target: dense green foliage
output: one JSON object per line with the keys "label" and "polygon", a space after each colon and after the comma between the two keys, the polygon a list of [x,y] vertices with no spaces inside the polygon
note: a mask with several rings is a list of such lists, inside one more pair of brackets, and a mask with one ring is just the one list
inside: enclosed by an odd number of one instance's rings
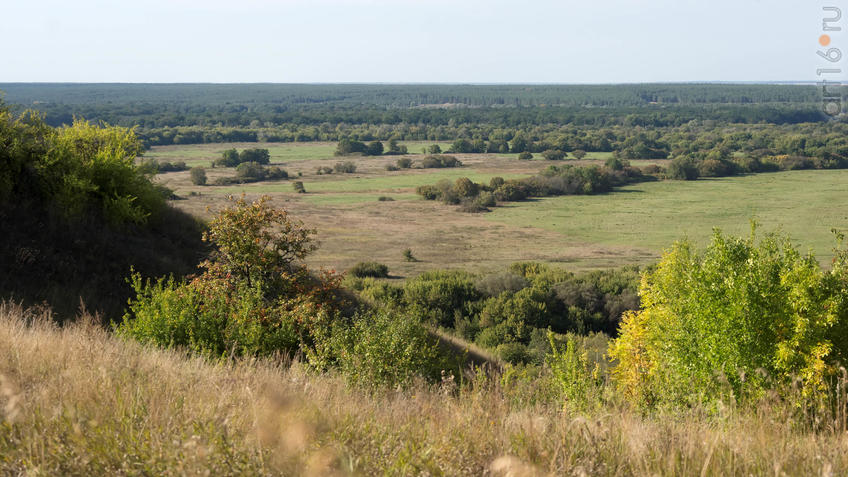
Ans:
{"label": "dense green foliage", "polygon": [[622,312],[639,308],[639,299],[636,293],[639,275],[638,267],[626,267],[616,270],[592,272],[576,275],[535,263],[516,263],[506,272],[478,276],[462,271],[431,271],[409,280],[400,287],[378,280],[348,278],[344,283],[369,301],[392,307],[400,313],[418,317],[427,323],[498,353],[505,361],[541,363],[549,350],[546,329],[559,333],[573,332],[583,334],[601,332],[612,336],[616,335]]}
{"label": "dense green foliage", "polygon": [[415,192],[427,200],[440,200],[448,204],[461,204],[460,210],[467,212],[480,212],[496,205],[498,201],[505,202],[519,201],[532,197],[593,194],[609,192],[615,187],[650,180],[656,180],[655,176],[645,174],[638,168],[630,167],[628,162],[614,158],[603,167],[566,165],[562,166],[550,166],[539,174],[528,178],[505,180],[499,177],[493,178],[489,184],[475,184],[467,178],[459,178],[453,183],[447,180],[443,180],[434,185],[419,186]]}
{"label": "dense green foliage", "polygon": [[789,390],[797,378],[803,397],[815,398],[825,394],[839,366],[848,356],[848,253],[839,251],[831,270],[823,270],[813,256],[800,254],[787,239],[772,234],[756,242],[754,233],[747,239],[724,236],[717,230],[708,248],[698,254],[687,240],[679,242],[666,254],[655,270],[644,275],[640,289],[643,310],[625,315],[619,337],[611,348],[611,356],[619,362],[614,372],[619,388],[637,402],[686,404],[732,397],[738,399],[760,398],[767,389]]}
{"label": "dense green foliage", "polygon": [[159,213],[164,207],[168,192],[154,185],[150,178],[151,171],[135,164],[135,160],[142,147],[133,133],[127,129],[115,127],[97,127],[79,120],[69,127],[54,129],[47,126],[32,112],[15,119],[9,111],[0,107],[0,196],[1,201],[23,198],[51,204],[62,210],[67,216],[80,217],[91,214],[103,217],[114,224],[130,223],[143,224],[153,214]]}

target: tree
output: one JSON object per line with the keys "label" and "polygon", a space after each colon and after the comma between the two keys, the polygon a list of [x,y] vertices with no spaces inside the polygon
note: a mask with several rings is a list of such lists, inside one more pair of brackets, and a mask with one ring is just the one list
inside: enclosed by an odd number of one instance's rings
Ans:
{"label": "tree", "polygon": [[529,160],[533,159],[533,154],[528,151],[523,151],[518,155],[518,159],[521,160]]}
{"label": "tree", "polygon": [[442,151],[441,147],[437,144],[433,144],[427,148],[427,152],[430,154],[440,154],[443,152]]}
{"label": "tree", "polygon": [[[776,391],[814,399],[823,396],[848,353],[848,253],[838,250],[831,269],[823,270],[813,255],[801,255],[785,236],[769,235],[757,242],[754,232],[747,238],[728,237],[716,231],[708,248],[699,254],[687,240],[676,243],[663,257],[657,267],[643,276],[639,294],[642,299],[642,311],[625,313],[619,338],[612,344],[610,356],[619,361],[613,375],[619,388],[634,400],[645,403],[664,402],[682,404],[719,399],[730,390],[735,399],[757,398],[776,384]],[[801,394],[791,391],[797,378]]]}
{"label": "tree", "polygon": [[381,141],[373,141],[369,143],[365,152],[366,155],[375,156],[383,155],[384,147]]}
{"label": "tree", "polygon": [[239,163],[252,162],[262,165],[266,165],[270,163],[270,155],[268,149],[252,148],[254,149],[248,149],[242,150],[239,154],[238,159]]}
{"label": "tree", "polygon": [[517,135],[513,138],[510,150],[510,152],[515,153],[519,153],[523,152],[527,150],[528,144],[527,140],[525,139],[523,135]]}
{"label": "tree", "polygon": [[367,149],[366,145],[359,141],[352,140],[348,138],[342,138],[338,143],[335,155],[348,155],[356,153],[365,153]]}
{"label": "tree", "polygon": [[215,271],[237,280],[243,280],[250,286],[269,286],[279,281],[280,277],[292,271],[292,263],[303,258],[317,248],[313,241],[314,230],[305,228],[301,223],[292,221],[285,210],[277,209],[270,205],[270,197],[264,196],[254,202],[248,203],[243,196],[237,199],[230,197],[231,205],[220,212],[209,224],[209,229],[203,235],[203,240],[214,243],[216,247],[211,259],[203,263],[203,267],[211,271]]}
{"label": "tree", "polygon": [[195,167],[190,170],[190,176],[192,184],[197,185],[206,185],[207,181],[207,177],[204,168],[200,167]]}
{"label": "tree", "polygon": [[573,151],[572,150],[572,155],[578,160],[582,160],[587,154],[586,150],[578,149]]}
{"label": "tree", "polygon": [[213,167],[217,166],[230,167],[236,167],[239,163],[239,155],[237,150],[233,148],[223,151],[221,158],[213,162]]}

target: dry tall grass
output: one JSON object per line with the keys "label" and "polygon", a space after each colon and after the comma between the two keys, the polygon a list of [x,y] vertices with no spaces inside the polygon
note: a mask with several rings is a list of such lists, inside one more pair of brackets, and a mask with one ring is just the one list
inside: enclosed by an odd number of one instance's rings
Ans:
{"label": "dry tall grass", "polygon": [[160,474],[272,474],[331,475],[335,474],[536,475],[844,475],[848,470],[848,439],[843,431],[805,431],[766,409],[748,413],[736,411],[723,418],[707,418],[698,413],[672,416],[646,417],[625,409],[608,408],[588,416],[575,415],[555,406],[519,406],[497,382],[479,379],[477,386],[458,389],[452,382],[400,391],[366,392],[349,388],[339,376],[308,374],[297,362],[235,361],[215,364],[175,352],[152,349],[118,339],[85,320],[61,329],[51,324],[46,312],[26,310],[8,304],[0,306],[0,474],[67,475]]}

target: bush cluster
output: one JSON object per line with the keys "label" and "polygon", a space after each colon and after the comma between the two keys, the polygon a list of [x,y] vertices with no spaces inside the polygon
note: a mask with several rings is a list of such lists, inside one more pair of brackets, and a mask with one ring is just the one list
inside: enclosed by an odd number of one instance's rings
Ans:
{"label": "bush cluster", "polygon": [[[334,367],[344,372],[353,382],[374,386],[407,384],[416,377],[435,378],[447,366],[426,328],[414,318],[356,305],[339,286],[340,277],[331,273],[312,274],[300,261],[316,248],[312,240],[314,232],[291,220],[285,211],[271,207],[266,196],[252,203],[237,198],[213,219],[204,238],[216,246],[213,254],[201,266],[202,272],[187,282],[165,279],[144,282],[138,274],[132,274],[131,282],[136,294],[122,323],[116,326],[118,334],[161,346],[175,346],[210,357],[235,356],[269,356],[281,353],[303,352],[311,365],[319,369]],[[363,269],[386,272],[384,265],[367,264]]]}
{"label": "bush cluster", "polygon": [[376,262],[359,262],[350,269],[349,272],[352,276],[360,278],[368,277],[379,278],[387,278],[390,272],[387,265]]}
{"label": "bush cluster", "polygon": [[270,180],[280,180],[289,178],[288,172],[276,166],[267,167],[255,162],[247,162],[239,164],[236,168],[236,175],[233,177],[220,177],[215,180],[215,185],[222,185],[248,183]]}
{"label": "bush cluster", "polygon": [[217,159],[212,163],[212,167],[236,167],[241,164],[251,162],[262,165],[268,165],[270,162],[270,154],[267,149],[257,148],[245,149],[240,152],[235,149],[226,150],[222,153],[222,157]]}
{"label": "bush cluster", "polygon": [[628,162],[612,158],[605,167],[590,166],[586,167],[567,165],[561,167],[551,166],[538,175],[523,179],[505,180],[499,177],[493,178],[489,184],[476,184],[466,178],[461,178],[453,183],[444,179],[434,185],[419,186],[415,191],[426,200],[441,200],[447,204],[461,205],[460,210],[468,212],[480,212],[496,205],[498,201],[505,202],[520,201],[530,197],[590,194],[609,192],[614,187],[652,179],[654,177],[643,174],[641,170],[630,166]]}
{"label": "bush cluster", "polygon": [[479,276],[460,271],[431,271],[412,279],[402,286],[373,281],[369,278],[348,281],[348,285],[370,301],[392,306],[408,314],[499,354],[507,362],[542,363],[550,349],[546,333],[548,328],[558,333],[578,333],[582,335],[599,333],[615,337],[622,312],[639,309],[639,299],[636,293],[639,279],[639,268],[627,267],[616,270],[592,272],[576,275],[535,263],[516,263],[504,272]]}

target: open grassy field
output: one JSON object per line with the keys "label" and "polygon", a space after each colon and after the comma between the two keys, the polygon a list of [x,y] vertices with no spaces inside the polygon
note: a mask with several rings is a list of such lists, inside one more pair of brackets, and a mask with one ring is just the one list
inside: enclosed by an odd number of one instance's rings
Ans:
{"label": "open grassy field", "polygon": [[[333,158],[331,145],[317,143],[285,144],[294,160],[282,164],[294,179],[303,181],[307,194],[295,194],[290,180],[221,187],[191,185],[187,172],[161,174],[158,179],[188,200],[175,201],[176,206],[208,218],[207,207],[220,208],[228,194],[271,195],[275,201],[317,231],[321,247],[311,260],[313,265],[344,270],[359,261],[375,260],[388,264],[394,276],[408,277],[432,268],[463,268],[489,272],[518,260],[536,260],[578,270],[653,262],[673,241],[686,235],[702,243],[716,226],[735,233],[747,233],[752,218],[760,222],[765,230],[782,229],[803,246],[827,261],[834,243],[830,228],[848,228],[848,214],[844,206],[847,198],[848,171],[798,171],[686,182],[670,181],[635,184],[610,194],[548,198],[505,204],[486,214],[463,214],[450,206],[423,200],[413,192],[416,186],[465,177],[482,183],[497,175],[506,178],[530,176],[551,164],[543,160],[521,161],[514,155],[460,154],[464,167],[452,169],[413,169],[388,172],[386,166],[395,162],[398,156]],[[237,144],[153,148],[163,161],[198,155],[198,150],[224,150]],[[317,167],[330,166],[341,160],[355,162],[358,168],[354,174],[317,175]],[[234,174],[232,169],[208,169],[210,182],[216,177]],[[421,262],[404,262],[401,251],[410,247]],[[605,156],[589,157],[578,164],[601,164]],[[634,166],[665,161],[633,161]],[[390,197],[393,201],[377,201],[380,196]]]}
{"label": "open grassy field", "polygon": [[848,171],[796,171],[727,178],[703,179],[696,181],[665,181],[632,185],[606,195],[545,198],[530,202],[507,204],[484,217],[494,223],[546,229],[574,241],[615,246],[636,246],[658,251],[668,247],[676,240],[685,236],[702,244],[708,239],[714,226],[738,235],[745,235],[750,229],[749,219],[755,219],[765,231],[781,230],[802,246],[802,251],[813,250],[820,259],[832,257],[831,250],[836,244],[831,228],[848,229]]}

